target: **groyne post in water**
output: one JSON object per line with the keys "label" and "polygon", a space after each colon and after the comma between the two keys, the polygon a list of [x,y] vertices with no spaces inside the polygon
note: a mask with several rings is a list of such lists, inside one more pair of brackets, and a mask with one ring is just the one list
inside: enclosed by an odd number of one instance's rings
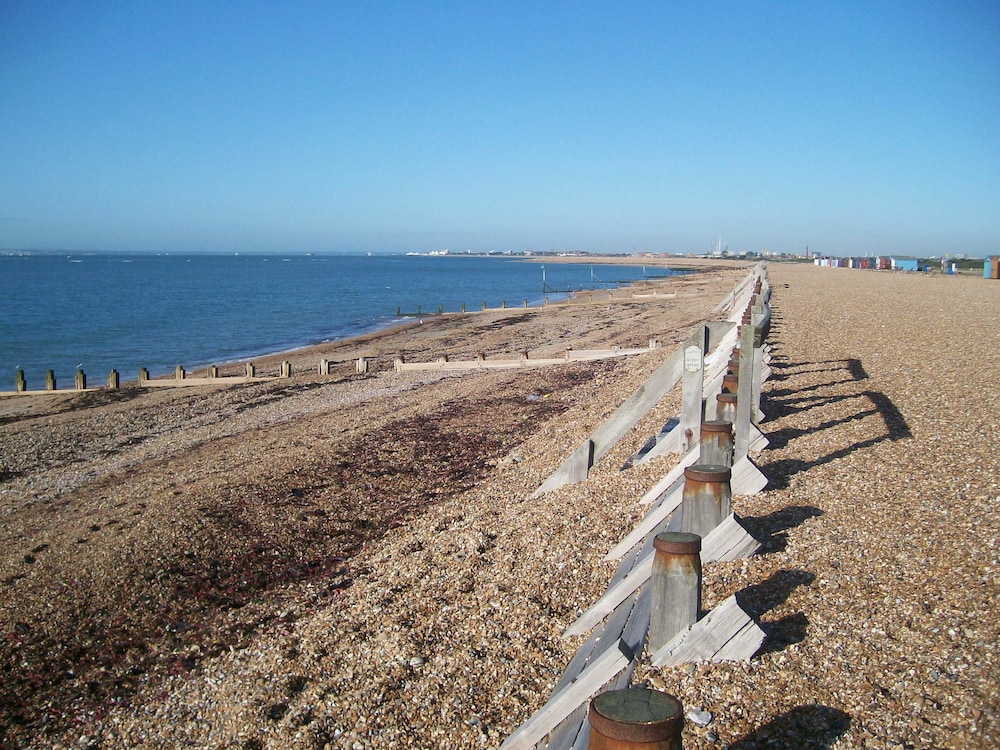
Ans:
{"label": "groyne post in water", "polygon": [[75,374],[75,388],[78,390],[86,390],[86,377],[85,373],[82,369],[78,368]]}
{"label": "groyne post in water", "polygon": [[21,368],[17,368],[15,374],[15,391],[19,393],[25,392],[27,389],[24,372]]}
{"label": "groyne post in water", "polygon": [[56,378],[52,369],[46,371],[46,390],[53,391],[57,390]]}
{"label": "groyne post in water", "polygon": [[109,389],[116,390],[120,388],[120,375],[116,369],[110,369],[107,380],[107,386]]}

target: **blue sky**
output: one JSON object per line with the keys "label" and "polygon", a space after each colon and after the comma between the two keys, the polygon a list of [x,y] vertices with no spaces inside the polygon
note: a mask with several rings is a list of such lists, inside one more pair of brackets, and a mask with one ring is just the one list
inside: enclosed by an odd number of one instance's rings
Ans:
{"label": "blue sky", "polygon": [[606,251],[705,252],[720,239],[731,250],[815,251],[832,254],[991,254],[1000,252],[1000,2],[544,2],[60,2],[0,0],[0,247],[190,252],[544,249]]}

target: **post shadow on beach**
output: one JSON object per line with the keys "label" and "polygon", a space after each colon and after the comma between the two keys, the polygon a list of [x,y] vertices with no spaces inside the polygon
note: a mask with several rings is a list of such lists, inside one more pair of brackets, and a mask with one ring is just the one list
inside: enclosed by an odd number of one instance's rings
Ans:
{"label": "post shadow on beach", "polygon": [[762,407],[771,419],[797,412],[855,399],[862,400],[861,407],[852,414],[807,428],[790,428],[774,431],[767,434],[771,448],[782,448],[796,438],[876,415],[881,417],[885,426],[885,433],[871,438],[846,445],[812,461],[803,461],[795,459],[780,459],[761,466],[760,470],[767,476],[770,489],[786,489],[792,475],[835,461],[857,451],[872,447],[887,440],[894,442],[912,437],[912,433],[904,416],[888,396],[881,392],[865,390],[855,394],[843,394],[829,397],[773,398],[762,403]]}
{"label": "post shadow on beach", "polygon": [[804,613],[799,612],[771,622],[759,622],[762,616],[787,600],[797,587],[810,585],[815,579],[815,575],[807,571],[796,569],[784,569],[776,572],[768,579],[758,584],[749,586],[736,593],[736,599],[741,608],[758,622],[766,637],[756,655],[779,652],[789,645],[803,641],[806,637],[809,621]]}
{"label": "post shadow on beach", "polygon": [[787,532],[808,520],[823,515],[823,511],[813,506],[790,505],[763,516],[740,516],[739,521],[749,534],[762,543],[761,554],[784,550],[787,544]]}
{"label": "post shadow on beach", "polygon": [[755,750],[781,748],[814,748],[818,750],[832,747],[851,725],[851,716],[845,712],[828,706],[815,704],[798,706],[779,716],[735,742],[728,745],[730,750]]}

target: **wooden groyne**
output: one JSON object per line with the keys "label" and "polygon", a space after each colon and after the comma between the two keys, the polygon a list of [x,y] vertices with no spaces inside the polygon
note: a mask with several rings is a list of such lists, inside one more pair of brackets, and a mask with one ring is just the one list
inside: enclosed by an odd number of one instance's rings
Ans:
{"label": "wooden groyne", "polygon": [[700,325],[644,384],[557,468],[534,494],[586,481],[591,468],[678,383],[682,388],[681,411],[668,430],[650,439],[632,462],[641,462],[655,455],[677,454],[677,464],[637,502],[650,508],[636,528],[609,551],[605,559],[620,561],[607,592],[564,631],[565,638],[589,635],[570,662],[547,702],[504,741],[503,750],[584,748],[596,739],[598,747],[609,747],[607,731],[619,738],[628,735],[628,712],[618,716],[624,726],[618,726],[596,702],[598,698],[629,690],[621,699],[600,699],[612,706],[655,700],[665,710],[664,747],[678,747],[684,709],[671,696],[638,695],[629,682],[641,657],[660,667],[690,662],[750,659],[760,648],[765,633],[733,596],[705,614],[701,610],[700,592],[701,566],[752,555],[761,547],[732,510],[732,498],[762,491],[768,482],[750,457],[768,444],[760,430],[760,385],[770,374],[770,352],[766,340],[770,325],[769,288],[763,264],[754,268],[715,309],[729,318]]}

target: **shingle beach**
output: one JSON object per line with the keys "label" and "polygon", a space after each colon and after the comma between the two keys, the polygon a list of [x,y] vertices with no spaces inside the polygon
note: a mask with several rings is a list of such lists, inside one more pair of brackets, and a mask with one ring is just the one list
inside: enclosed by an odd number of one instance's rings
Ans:
{"label": "shingle beach", "polygon": [[[675,464],[676,456],[621,468],[680,407],[677,389],[597,464],[587,482],[531,497],[562,460],[630,396],[748,272],[749,264],[692,261],[702,272],[652,286],[586,294],[566,305],[436,317],[376,335],[289,354],[294,377],[251,384],[0,398],[0,748],[495,748],[546,701],[582,638],[560,638],[567,625],[604,593],[615,567],[602,558],[644,515],[636,500]],[[760,652],[748,662],[696,663],[661,670],[641,663],[632,681],[670,692],[688,709],[710,714],[707,725],[685,724],[684,748],[991,748],[999,745],[1000,450],[1000,283],[969,275],[907,274],[772,263],[771,377],[764,385],[761,429],[771,445],[751,458],[770,480],[766,491],[732,501],[764,548],[751,559],[704,566],[704,607],[738,593],[768,636]],[[553,357],[573,349],[646,347],[655,338],[658,348],[639,355],[515,370],[394,372],[393,360]],[[316,373],[320,356],[335,363],[330,376]],[[371,372],[356,373],[357,357],[370,357]]]}

